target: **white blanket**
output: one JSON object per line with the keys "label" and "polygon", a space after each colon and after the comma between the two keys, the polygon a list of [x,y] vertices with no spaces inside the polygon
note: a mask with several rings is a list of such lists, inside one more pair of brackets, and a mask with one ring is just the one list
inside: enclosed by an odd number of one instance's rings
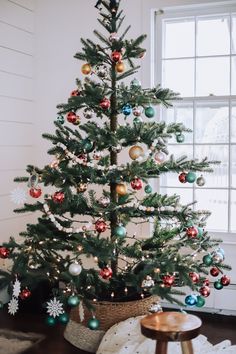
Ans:
{"label": "white blanket", "polygon": [[[142,335],[140,329],[140,319],[144,316],[138,316],[140,317],[131,318],[113,326],[107,331],[97,351],[97,354],[155,354],[155,341],[147,338]],[[207,341],[207,337],[200,335],[193,340],[194,354],[236,354],[236,345],[231,346],[231,341],[226,340],[216,345],[213,345]],[[176,342],[170,342],[168,345],[168,354],[182,354],[181,350],[180,343]]]}

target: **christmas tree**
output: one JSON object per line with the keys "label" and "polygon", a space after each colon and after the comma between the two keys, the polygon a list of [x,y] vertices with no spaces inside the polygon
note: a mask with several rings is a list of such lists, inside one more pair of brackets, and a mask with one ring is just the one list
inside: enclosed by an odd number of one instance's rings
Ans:
{"label": "christmas tree", "polygon": [[[213,162],[206,160],[190,160],[185,156],[177,159],[173,156],[168,156],[168,140],[174,136],[180,144],[189,130],[179,123],[166,124],[157,118],[154,106],[161,105],[167,107],[179,96],[169,89],[164,89],[159,86],[149,89],[143,88],[138,80],[132,77],[130,84],[125,84],[123,80],[135,74],[140,67],[135,64],[143,59],[145,52],[141,45],[147,36],[143,35],[133,40],[125,39],[129,28],[122,32],[121,28],[124,20],[123,12],[119,10],[119,0],[101,0],[96,5],[100,13],[98,21],[106,34],[94,31],[99,40],[98,44],[89,39],[81,39],[84,49],[74,57],[83,61],[82,70],[84,80],[76,80],[77,87],[72,92],[67,103],[58,106],[59,113],[54,134],[44,134],[44,138],[52,141],[52,148],[47,152],[55,157],[53,162],[42,169],[31,165],[27,167],[28,177],[16,177],[15,182],[28,183],[29,193],[33,203],[25,203],[23,208],[17,209],[16,213],[33,212],[42,212],[37,223],[27,225],[27,230],[21,233],[22,243],[12,238],[0,247],[0,257],[12,259],[12,272],[0,271],[2,288],[9,285],[12,296],[8,311],[13,314],[17,311],[19,297],[24,300],[30,297],[34,288],[43,281],[50,281],[53,292],[52,298],[47,304],[49,324],[53,324],[55,317],[59,316],[62,322],[68,320],[65,310],[66,306],[77,306],[81,300],[89,307],[90,300],[126,301],[156,294],[165,300],[179,302],[175,295],[182,294],[181,286],[189,286],[189,292],[184,300],[187,305],[202,307],[210,293],[208,274],[219,277],[214,284],[216,290],[228,285],[230,280],[222,271],[229,268],[224,262],[224,252],[219,246],[219,240],[211,239],[204,227],[209,211],[197,211],[192,205],[181,205],[179,195],[162,195],[149,184],[151,179],[158,179],[163,173],[175,173],[180,182],[204,184],[204,178],[196,173],[211,172]],[[148,221],[152,226],[152,234],[136,235],[137,225]],[[97,324],[93,322],[90,328],[97,328]],[[132,230],[127,228],[128,223],[132,225]]]}

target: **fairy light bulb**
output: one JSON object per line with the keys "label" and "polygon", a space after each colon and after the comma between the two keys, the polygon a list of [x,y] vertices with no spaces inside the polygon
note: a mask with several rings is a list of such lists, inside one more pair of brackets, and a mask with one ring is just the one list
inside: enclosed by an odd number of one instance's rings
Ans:
{"label": "fairy light bulb", "polygon": [[77,248],[80,253],[83,249],[83,248],[80,244]]}
{"label": "fairy light bulb", "polygon": [[124,291],[126,294],[127,296],[128,291],[127,287],[126,289],[125,287]]}
{"label": "fairy light bulb", "polygon": [[114,292],[111,293],[111,298],[114,298]]}
{"label": "fairy light bulb", "polygon": [[95,255],[94,260],[97,264],[98,260],[98,257],[96,256]]}

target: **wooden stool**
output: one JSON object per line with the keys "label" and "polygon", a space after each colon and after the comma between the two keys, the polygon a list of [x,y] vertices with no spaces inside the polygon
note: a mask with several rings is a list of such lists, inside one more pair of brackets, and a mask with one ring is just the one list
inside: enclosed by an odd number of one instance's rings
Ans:
{"label": "wooden stool", "polygon": [[177,341],[181,342],[182,354],[193,354],[193,349],[191,340],[199,335],[200,329],[202,324],[201,320],[197,317],[193,315],[186,314],[179,312],[161,312],[153,314],[147,316],[141,320],[141,331],[143,335],[149,338],[156,340],[156,350],[155,354],[167,354],[168,341],[169,342]]}

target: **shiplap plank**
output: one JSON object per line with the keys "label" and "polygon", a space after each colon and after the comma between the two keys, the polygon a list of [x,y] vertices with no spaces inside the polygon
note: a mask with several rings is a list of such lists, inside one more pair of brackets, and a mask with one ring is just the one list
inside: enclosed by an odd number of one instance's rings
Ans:
{"label": "shiplap plank", "polygon": [[0,121],[4,121],[23,122],[33,122],[34,120],[34,103],[29,101],[20,100],[6,97],[0,97]]}
{"label": "shiplap plank", "polygon": [[34,14],[30,11],[7,0],[0,0],[0,21],[2,21],[9,24],[20,28],[27,31],[32,32],[34,31]]}
{"label": "shiplap plank", "polygon": [[[6,241],[8,241],[11,236],[18,240],[18,241],[22,241],[22,237],[19,237],[19,232],[27,230],[26,229],[26,224],[32,222],[32,223],[36,220],[36,215],[34,213],[33,215],[28,213],[20,215],[18,213],[18,215],[14,213],[13,219],[0,220],[0,228],[1,232],[0,237],[0,243]],[[14,209],[15,208],[14,204],[12,204]]]}
{"label": "shiplap plank", "polygon": [[18,74],[23,75],[29,77],[33,77],[33,57],[17,52],[3,48],[0,47],[0,71],[4,71]]}
{"label": "shiplap plank", "polygon": [[26,171],[24,170],[15,171],[11,171],[5,170],[7,171],[0,171],[0,182],[1,180],[0,187],[0,195],[8,194],[13,190],[18,187],[23,189],[26,190],[27,190],[26,184],[24,183],[18,183],[14,182],[14,178],[17,177],[22,176],[26,176],[28,175]]}
{"label": "shiplap plank", "polygon": [[3,170],[8,170],[6,169],[12,170],[25,169],[25,167],[29,164],[33,164],[35,159],[33,155],[32,147],[30,146],[12,147],[0,146],[0,173],[2,169]]}
{"label": "shiplap plank", "polygon": [[25,32],[13,27],[6,24],[0,22],[0,47],[4,47],[9,48],[13,50],[22,52],[31,55],[33,55],[34,41],[34,37],[31,33]]}
{"label": "shiplap plank", "polygon": [[18,4],[23,7],[32,11],[35,9],[35,0],[10,0],[10,2],[12,2],[16,4]]}
{"label": "shiplap plank", "polygon": [[215,290],[215,308],[219,309],[230,310],[236,310],[236,304],[235,300],[236,290],[228,288],[224,288],[221,290]]}
{"label": "shiplap plank", "polygon": [[33,145],[34,139],[33,129],[32,125],[28,124],[9,122],[1,122],[0,120],[0,144],[3,145]]}
{"label": "shiplap plank", "polygon": [[5,96],[15,97],[19,98],[32,100],[33,98],[33,80],[31,79],[26,78],[13,75],[6,73],[0,72],[0,82],[5,84],[1,85],[0,86],[0,95]]}

